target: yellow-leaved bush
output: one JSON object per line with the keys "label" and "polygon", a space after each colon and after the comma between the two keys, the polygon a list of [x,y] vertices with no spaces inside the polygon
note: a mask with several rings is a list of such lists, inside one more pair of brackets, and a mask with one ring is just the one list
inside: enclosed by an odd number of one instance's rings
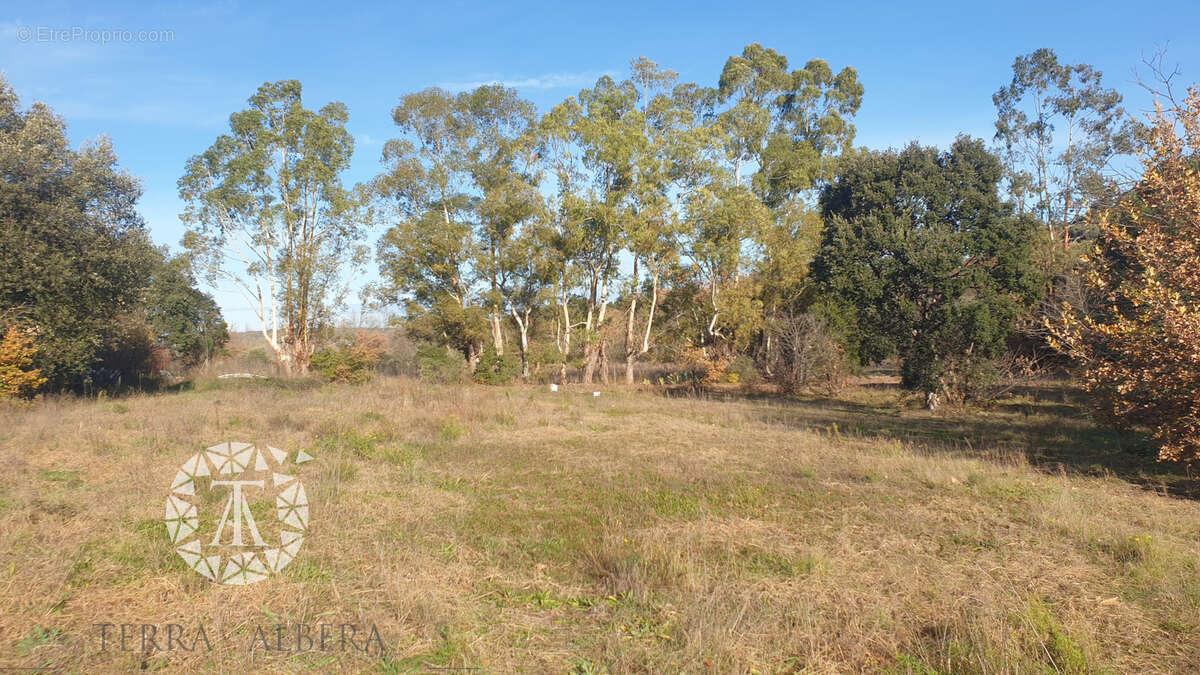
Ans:
{"label": "yellow-leaved bush", "polygon": [[1066,307],[1059,317],[1048,322],[1054,344],[1079,364],[1085,387],[1093,394],[1098,414],[1121,427],[1148,427],[1160,449],[1160,459],[1192,462],[1200,460],[1200,89],[1192,88],[1183,101],[1164,110],[1160,104],[1151,125],[1149,144],[1143,158],[1144,176],[1114,210],[1099,216],[1100,237],[1084,278],[1086,306]]}
{"label": "yellow-leaved bush", "polygon": [[40,369],[33,367],[36,346],[33,329],[13,323],[9,326],[0,340],[0,398],[24,397],[32,395],[46,380],[41,374]]}

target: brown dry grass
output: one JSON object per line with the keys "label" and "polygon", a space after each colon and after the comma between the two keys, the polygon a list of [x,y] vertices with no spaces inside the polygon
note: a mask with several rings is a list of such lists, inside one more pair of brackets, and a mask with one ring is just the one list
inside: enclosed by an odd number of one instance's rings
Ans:
{"label": "brown dry grass", "polygon": [[[1164,494],[1186,491],[1189,480],[1128,457],[1138,441],[1097,431],[1070,403],[1069,392],[1052,388],[985,411],[915,412],[886,386],[862,386],[838,400],[666,397],[652,392],[558,393],[523,388],[430,387],[400,378],[355,387],[244,382],[204,383],[196,391],[121,399],[49,401],[0,410],[0,665],[91,672],[165,667],[179,671],[278,672],[309,670],[404,672],[466,666],[484,672],[982,672],[1178,672],[1200,669],[1200,503]],[[179,463],[200,448],[229,438],[311,450],[318,458],[304,478],[313,504],[311,535],[299,558],[278,577],[246,587],[215,586],[185,567],[173,552],[160,520],[167,487]],[[253,630],[280,623],[376,625],[390,654],[329,651],[279,653],[248,649]],[[207,652],[100,651],[98,623],[204,625],[214,649]]]}

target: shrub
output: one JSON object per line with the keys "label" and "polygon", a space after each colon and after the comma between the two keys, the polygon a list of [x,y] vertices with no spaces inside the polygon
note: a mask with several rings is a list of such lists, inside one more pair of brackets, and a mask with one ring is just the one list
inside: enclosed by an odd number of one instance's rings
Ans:
{"label": "shrub", "polygon": [[382,338],[359,331],[350,342],[321,349],[315,352],[310,359],[310,367],[326,380],[353,383],[361,383],[370,379],[383,351]]}
{"label": "shrub", "polygon": [[774,319],[768,327],[770,346],[763,355],[764,368],[785,393],[797,393],[814,384],[822,384],[829,394],[836,393],[844,385],[848,370],[848,362],[844,350],[834,338],[827,322],[822,318],[809,313]]}
{"label": "shrub", "polygon": [[745,355],[739,355],[730,364],[726,371],[726,380],[735,384],[757,384],[761,383],[763,379],[752,358]]}
{"label": "shrub", "polygon": [[562,356],[556,344],[552,341],[537,341],[531,343],[528,356],[527,356],[530,366],[531,381],[545,383],[559,379]]}
{"label": "shrub", "polygon": [[98,359],[85,380],[93,389],[106,389],[115,391],[134,386],[156,386],[155,368],[165,367],[167,361],[161,354],[156,356],[154,337],[149,326],[139,313],[119,316],[113,328],[113,333],[106,338],[97,354]]}
{"label": "shrub", "polygon": [[32,367],[36,350],[33,329],[15,324],[9,326],[0,342],[0,397],[27,397],[33,394],[47,379],[41,375],[41,370]]}
{"label": "shrub", "polygon": [[680,355],[682,360],[686,365],[693,380],[698,384],[714,384],[723,380],[736,355],[722,352],[713,346],[701,347],[688,343],[681,350]]}
{"label": "shrub", "polygon": [[378,372],[389,375],[400,375],[415,377],[419,375],[416,364],[415,355],[417,347],[402,328],[390,330],[387,348],[380,356],[380,361],[376,369]]}
{"label": "shrub", "polygon": [[462,354],[455,350],[450,350],[443,346],[428,344],[417,349],[415,359],[420,378],[430,382],[446,384],[462,382],[467,369],[467,363]]}
{"label": "shrub", "polygon": [[479,383],[497,386],[506,385],[514,381],[521,374],[521,364],[519,358],[509,355],[499,355],[493,345],[488,345],[484,350],[477,364],[474,374],[474,380]]}
{"label": "shrub", "polygon": [[273,356],[267,353],[266,349],[262,347],[255,347],[250,349],[244,354],[243,359],[247,364],[261,366],[269,366],[274,364],[275,360]]}
{"label": "shrub", "polygon": [[993,401],[1036,374],[1039,367],[1037,355],[1029,356],[1010,349],[998,359],[976,359],[968,352],[964,358],[948,357],[942,369],[943,392],[950,403],[985,403]]}
{"label": "shrub", "polygon": [[1200,344],[1200,313],[1195,302],[1200,296],[1200,197],[1200,177],[1195,160],[1200,152],[1200,88],[1191,88],[1185,101],[1167,111],[1160,108],[1151,131],[1150,153],[1144,158],[1145,172],[1140,182],[1113,213],[1101,214],[1099,240],[1084,279],[1090,307],[1063,306],[1062,316],[1047,322],[1053,336],[1052,344],[1076,360],[1100,416],[1119,426],[1147,426],[1160,448],[1160,459],[1200,462]]}

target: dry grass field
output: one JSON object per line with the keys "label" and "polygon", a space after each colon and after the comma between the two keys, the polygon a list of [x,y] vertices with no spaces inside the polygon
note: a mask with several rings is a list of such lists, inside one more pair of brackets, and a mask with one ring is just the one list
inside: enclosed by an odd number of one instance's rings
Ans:
{"label": "dry grass field", "polygon": [[[165,669],[183,672],[490,672],[663,673],[884,672],[888,673],[1177,672],[1200,671],[1200,503],[1191,499],[1192,479],[1150,461],[1137,439],[1095,429],[1064,387],[1048,383],[983,411],[913,410],[886,382],[863,383],[836,399],[776,399],[733,391],[698,396],[657,391],[551,392],[541,388],[434,387],[397,377],[357,387],[269,381],[205,381],[184,392],[94,400],[52,400],[0,409],[0,666],[86,673]],[[205,446],[240,439],[316,456],[301,472],[311,503],[309,536],[297,559],[278,576],[244,587],[213,584],[186,567],[174,552],[162,521],[164,500],[179,464]],[[325,625],[379,631],[367,652],[333,638],[325,649],[295,650],[295,634]],[[143,649],[143,626],[180,625],[190,646],[201,625],[212,649]],[[120,648],[120,624],[131,624],[128,645]],[[117,625],[102,645],[99,623]],[[254,637],[263,627],[272,635],[267,648]]]}

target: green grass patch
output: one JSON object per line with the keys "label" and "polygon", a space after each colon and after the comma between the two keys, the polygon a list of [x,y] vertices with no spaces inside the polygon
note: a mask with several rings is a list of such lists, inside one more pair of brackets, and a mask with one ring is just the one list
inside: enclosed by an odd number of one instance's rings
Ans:
{"label": "green grass patch", "polygon": [[22,656],[27,656],[31,654],[39,648],[53,644],[57,641],[61,633],[60,629],[56,628],[48,628],[39,624],[33,626],[30,630],[16,645],[18,654]]}
{"label": "green grass patch", "polygon": [[55,469],[40,470],[38,474],[42,480],[55,483],[64,483],[71,487],[77,486],[83,482],[79,471]]}

